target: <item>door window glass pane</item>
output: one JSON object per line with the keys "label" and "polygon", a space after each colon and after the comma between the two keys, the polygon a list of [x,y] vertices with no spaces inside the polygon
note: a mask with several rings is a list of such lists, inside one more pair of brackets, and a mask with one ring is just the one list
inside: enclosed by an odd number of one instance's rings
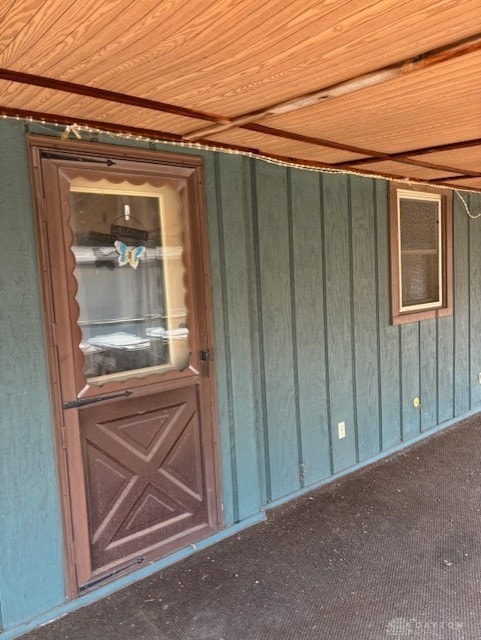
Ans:
{"label": "door window glass pane", "polygon": [[72,252],[75,258],[74,274],[78,288],[75,297],[79,307],[78,324],[81,330],[80,347],[84,356],[83,372],[90,383],[101,384],[109,380],[117,380],[188,367],[189,357],[185,279],[182,236],[182,205],[177,189],[172,186],[135,185],[125,182],[120,184],[77,178],[71,184],[70,193],[71,227],[73,234]]}

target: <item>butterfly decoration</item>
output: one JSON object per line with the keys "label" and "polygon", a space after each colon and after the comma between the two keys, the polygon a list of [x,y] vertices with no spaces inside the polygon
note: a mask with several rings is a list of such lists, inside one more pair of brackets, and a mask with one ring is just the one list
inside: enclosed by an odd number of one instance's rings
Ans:
{"label": "butterfly decoration", "polygon": [[145,246],[139,246],[135,247],[131,246],[128,246],[121,241],[115,241],[114,244],[115,248],[118,253],[118,265],[121,266],[128,264],[134,269],[138,268],[139,260],[145,252]]}

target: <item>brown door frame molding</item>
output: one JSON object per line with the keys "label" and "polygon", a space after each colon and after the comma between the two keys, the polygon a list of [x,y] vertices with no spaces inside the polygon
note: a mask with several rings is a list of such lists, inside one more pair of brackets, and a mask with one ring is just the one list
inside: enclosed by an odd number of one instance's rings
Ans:
{"label": "brown door frame molding", "polygon": [[[100,143],[80,141],[64,141],[50,137],[30,135],[28,139],[30,154],[32,191],[36,213],[35,219],[39,268],[43,308],[45,338],[59,486],[63,531],[64,574],[67,600],[79,597],[79,583],[75,560],[73,512],[71,494],[71,478],[68,467],[65,416],[62,406],[63,401],[59,364],[57,355],[58,343],[57,328],[52,291],[52,278],[51,259],[47,239],[47,227],[48,213],[43,188],[41,161],[41,152],[74,157],[80,155],[126,161],[143,162],[160,166],[192,168],[195,178],[188,183],[189,197],[195,210],[189,221],[191,236],[196,239],[195,262],[199,268],[193,270],[192,283],[193,294],[205,303],[201,310],[206,320],[201,323],[202,330],[199,336],[199,347],[210,350],[209,376],[203,376],[200,412],[205,419],[203,427],[208,429],[206,437],[213,450],[213,464],[211,469],[206,469],[206,474],[210,476],[209,486],[213,488],[216,494],[210,508],[211,517],[217,528],[221,528],[220,465],[219,458],[217,412],[215,378],[212,306],[210,286],[207,235],[203,188],[202,157],[144,150]],[[166,389],[174,385],[175,381],[162,387]],[[158,387],[154,380],[152,387]]]}

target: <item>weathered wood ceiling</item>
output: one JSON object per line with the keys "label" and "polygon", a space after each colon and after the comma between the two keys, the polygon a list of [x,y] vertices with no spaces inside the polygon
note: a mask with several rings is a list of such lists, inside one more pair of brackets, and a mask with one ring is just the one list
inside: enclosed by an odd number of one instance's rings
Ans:
{"label": "weathered wood ceiling", "polygon": [[64,124],[77,123],[117,132],[130,132],[172,141],[186,140],[249,151],[304,164],[419,180],[481,190],[481,1],[473,0],[136,0],[2,0],[0,7],[0,114],[39,118]]}

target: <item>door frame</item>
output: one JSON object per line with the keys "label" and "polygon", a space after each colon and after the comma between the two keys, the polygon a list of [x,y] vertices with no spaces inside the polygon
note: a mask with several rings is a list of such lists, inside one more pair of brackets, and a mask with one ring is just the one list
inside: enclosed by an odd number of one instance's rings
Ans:
{"label": "door frame", "polygon": [[[205,440],[211,449],[212,469],[206,469],[208,491],[216,493],[210,500],[209,517],[218,531],[222,526],[219,455],[212,306],[205,205],[203,186],[203,162],[201,157],[84,141],[66,141],[56,138],[29,134],[28,139],[32,191],[34,204],[38,262],[39,268],[43,311],[45,343],[52,414],[62,522],[64,573],[67,600],[73,599],[79,596],[79,585],[77,577],[72,500],[72,474],[68,467],[66,422],[62,402],[61,380],[57,349],[57,329],[52,291],[52,275],[49,248],[47,238],[47,210],[43,187],[41,163],[41,152],[71,155],[84,155],[128,161],[146,162],[151,165],[183,167],[193,169],[194,176],[189,193],[192,209],[189,220],[191,237],[196,238],[196,262],[201,268],[193,269],[191,286],[198,296],[198,292],[205,306],[201,310],[205,319],[201,324],[204,329],[199,335],[200,349],[207,349],[210,355],[208,376],[203,375],[201,401],[202,428]],[[166,390],[172,386],[167,384],[161,387]]]}

